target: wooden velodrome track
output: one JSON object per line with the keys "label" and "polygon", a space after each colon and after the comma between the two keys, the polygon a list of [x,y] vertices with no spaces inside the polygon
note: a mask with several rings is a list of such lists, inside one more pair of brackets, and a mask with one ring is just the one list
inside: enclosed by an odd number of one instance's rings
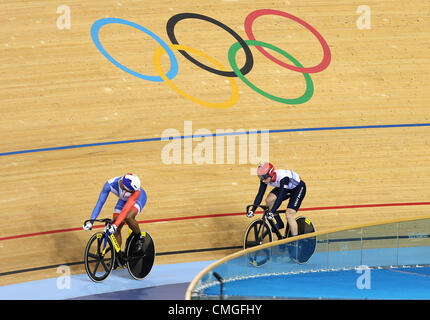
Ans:
{"label": "wooden velodrome track", "polygon": [[[142,228],[152,233],[159,254],[156,264],[218,259],[239,249],[249,220],[243,215],[246,204],[253,202],[259,182],[250,170],[257,166],[249,160],[239,164],[238,141],[230,163],[199,163],[197,155],[189,164],[183,158],[199,152],[202,141],[188,137],[179,140],[182,157],[180,163],[167,164],[162,157],[170,142],[159,139],[167,128],[187,136],[184,127],[192,122],[192,133],[214,133],[218,130],[279,130],[270,132],[270,161],[278,168],[296,170],[306,182],[308,191],[301,212],[311,218],[318,230],[401,217],[426,215],[429,211],[430,179],[429,44],[430,6],[428,1],[295,1],[221,1],[121,0],[109,1],[5,1],[0,3],[0,111],[0,178],[2,189],[0,197],[0,285],[58,276],[56,266],[68,263],[73,273],[84,273],[83,254],[86,243],[92,233],[81,230],[83,221],[89,218],[103,184],[109,178],[131,172],[138,174],[148,195],[148,203],[138,218]],[[171,82],[184,92],[203,101],[220,102],[228,100],[232,92],[230,80],[237,85],[238,100],[226,108],[213,108],[200,104],[172,89],[167,83],[144,80],[120,69],[105,58],[91,39],[91,27],[95,21],[108,17],[125,19],[145,27],[170,45],[165,23],[178,13],[198,13],[220,21],[244,39],[249,39],[243,24],[249,13],[260,9],[272,9],[286,12],[305,21],[317,30],[328,44],[331,58],[325,69],[310,74],[314,88],[313,96],[304,103],[286,104],[272,100],[258,93],[236,77],[222,77],[194,65],[174,49],[180,72]],[[315,35],[293,19],[276,15],[265,15],[255,19],[252,28],[255,38],[283,49],[307,68],[323,62],[323,49]],[[103,26],[99,33],[100,41],[108,53],[123,65],[142,74],[158,76],[152,56],[160,45],[146,33],[131,26],[116,23]],[[237,40],[214,23],[197,19],[185,19],[177,23],[174,30],[178,42],[207,54],[229,70],[228,49]],[[264,91],[286,98],[300,97],[306,89],[304,75],[276,64],[250,45],[254,63],[246,78]],[[356,10],[362,3],[370,6],[371,29],[361,29],[355,24],[361,13]],[[61,6],[70,8],[71,28],[59,28],[56,20],[66,13]],[[111,217],[116,196],[110,195],[99,217]],[[239,49],[236,60],[240,69],[246,62],[244,51]],[[163,54],[160,64],[166,72],[171,68],[168,56]],[[206,57],[189,52],[195,59],[210,65]],[[289,64],[289,60],[269,50],[275,57]],[[257,151],[261,151],[261,134],[257,134]]]}

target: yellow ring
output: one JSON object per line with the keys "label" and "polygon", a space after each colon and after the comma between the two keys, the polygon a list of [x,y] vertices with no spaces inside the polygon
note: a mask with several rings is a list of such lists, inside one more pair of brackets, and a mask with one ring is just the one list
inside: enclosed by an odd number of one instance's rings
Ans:
{"label": "yellow ring", "polygon": [[[230,97],[227,101],[218,103],[214,103],[201,100],[192,96],[178,88],[171,80],[167,78],[162,69],[161,62],[161,56],[166,52],[163,47],[160,46],[155,52],[153,56],[153,62],[157,72],[164,81],[174,90],[180,94],[184,97],[196,103],[207,107],[220,109],[232,107],[238,100],[239,96],[239,90],[237,85],[233,78],[228,78],[232,89],[232,93]],[[219,69],[223,71],[227,71],[220,63],[213,58],[202,52],[196,49],[183,45],[175,45],[167,45],[173,50],[185,50],[189,52],[193,53],[207,60],[213,64]]]}

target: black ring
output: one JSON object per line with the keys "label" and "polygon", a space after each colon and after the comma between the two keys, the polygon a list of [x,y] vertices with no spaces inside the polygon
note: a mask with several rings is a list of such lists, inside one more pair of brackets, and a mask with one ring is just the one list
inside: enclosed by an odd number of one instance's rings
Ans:
{"label": "black ring", "polygon": [[[241,45],[245,52],[246,58],[245,64],[240,70],[243,75],[245,75],[250,72],[253,66],[253,57],[251,51],[249,47],[241,37],[233,30],[224,24],[219,21],[209,17],[200,14],[190,13],[181,13],[173,16],[168,20],[166,27],[168,36],[172,44],[179,44],[175,36],[174,32],[174,28],[177,23],[182,20],[191,18],[204,20],[212,23],[220,27],[234,37]],[[238,77],[233,71],[223,71],[212,68],[198,61],[192,57],[184,50],[178,50],[182,55],[190,61],[203,69],[215,74],[228,77]]]}

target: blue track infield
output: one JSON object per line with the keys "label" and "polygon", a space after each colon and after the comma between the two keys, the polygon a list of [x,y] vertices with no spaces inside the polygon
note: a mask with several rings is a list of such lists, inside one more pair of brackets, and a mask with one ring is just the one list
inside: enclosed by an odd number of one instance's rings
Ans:
{"label": "blue track infield", "polygon": [[95,283],[90,280],[87,274],[71,275],[68,280],[59,274],[59,277],[50,279],[27,282],[3,286],[0,287],[0,300],[55,300],[74,299],[84,297],[83,299],[131,299],[184,300],[185,296],[185,291],[189,284],[199,272],[214,261],[202,261],[195,262],[160,265],[155,265],[149,275],[144,280],[133,280],[126,269],[114,270],[106,280],[100,283]]}

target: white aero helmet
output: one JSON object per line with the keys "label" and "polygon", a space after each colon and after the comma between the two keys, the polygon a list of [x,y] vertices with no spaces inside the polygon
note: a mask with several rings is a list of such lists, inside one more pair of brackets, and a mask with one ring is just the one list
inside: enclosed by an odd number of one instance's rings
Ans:
{"label": "white aero helmet", "polygon": [[127,189],[130,191],[134,192],[140,189],[141,185],[141,183],[139,177],[134,174],[130,173],[128,173],[122,178],[122,182],[126,189]]}

